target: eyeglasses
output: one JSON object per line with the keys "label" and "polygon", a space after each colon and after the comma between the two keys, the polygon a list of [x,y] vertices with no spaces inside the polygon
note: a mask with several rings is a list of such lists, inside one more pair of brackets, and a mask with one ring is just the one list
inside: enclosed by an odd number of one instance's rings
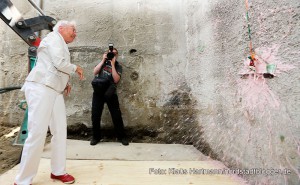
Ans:
{"label": "eyeglasses", "polygon": [[74,32],[72,33],[77,33],[76,28],[74,26],[70,26],[67,28],[69,28]]}

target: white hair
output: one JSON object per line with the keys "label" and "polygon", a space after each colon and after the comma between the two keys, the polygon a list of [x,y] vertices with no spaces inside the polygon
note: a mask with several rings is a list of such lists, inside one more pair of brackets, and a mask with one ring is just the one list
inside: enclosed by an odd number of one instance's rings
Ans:
{"label": "white hair", "polygon": [[72,26],[76,27],[76,23],[77,22],[73,21],[60,20],[60,22],[59,20],[53,28],[53,31],[58,32],[59,28],[59,27],[63,26],[61,27],[68,26]]}

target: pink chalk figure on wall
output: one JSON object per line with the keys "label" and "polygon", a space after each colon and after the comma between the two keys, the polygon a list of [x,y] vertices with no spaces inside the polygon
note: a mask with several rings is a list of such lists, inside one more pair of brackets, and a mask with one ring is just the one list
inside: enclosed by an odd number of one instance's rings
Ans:
{"label": "pink chalk figure on wall", "polygon": [[243,106],[247,111],[252,112],[258,110],[261,114],[265,110],[266,106],[277,108],[280,106],[280,102],[279,98],[276,94],[272,92],[267,83],[266,78],[270,78],[277,77],[280,73],[288,71],[296,67],[286,64],[279,60],[277,56],[280,45],[274,45],[269,48],[265,47],[257,48],[253,54],[244,61],[244,65],[239,74],[243,78],[238,80],[238,93]]}
{"label": "pink chalk figure on wall", "polygon": [[[239,74],[243,75],[244,78],[250,75],[255,75],[256,77],[260,77],[262,76],[266,78],[273,78],[275,73],[276,65],[274,64],[270,64],[268,63],[258,55],[254,53],[245,60],[244,61],[244,68],[242,72]],[[272,66],[273,70],[272,71],[270,66]]]}
{"label": "pink chalk figure on wall", "polygon": [[278,96],[274,93],[272,91],[269,87],[266,81],[262,75],[256,76],[257,75],[253,75],[249,76],[245,79],[239,79],[238,84],[239,87],[238,92],[239,97],[242,104],[242,107],[249,111],[248,113],[255,113],[257,110],[259,113],[263,113],[266,107],[278,108],[280,105],[280,101]]}
{"label": "pink chalk figure on wall", "polygon": [[243,77],[245,78],[250,75],[254,75],[259,76],[263,75],[264,78],[273,78],[274,76],[278,76],[280,73],[288,71],[296,67],[292,66],[294,65],[283,64],[283,62],[278,59],[277,54],[278,56],[279,45],[273,45],[273,46],[269,48],[265,47],[261,47],[256,49],[255,50],[248,58],[244,60],[244,66],[242,70],[241,70],[239,74]]}

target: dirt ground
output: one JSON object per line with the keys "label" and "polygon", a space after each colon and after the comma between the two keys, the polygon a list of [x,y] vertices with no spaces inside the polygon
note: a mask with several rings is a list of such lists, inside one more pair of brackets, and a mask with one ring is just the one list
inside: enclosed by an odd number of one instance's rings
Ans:
{"label": "dirt ground", "polygon": [[13,142],[15,137],[17,133],[15,133],[15,136],[10,137],[6,137],[5,135],[10,133],[16,127],[9,127],[1,125],[0,128],[0,174],[2,174],[13,167],[17,164],[18,164],[22,148],[21,146],[13,146]]}

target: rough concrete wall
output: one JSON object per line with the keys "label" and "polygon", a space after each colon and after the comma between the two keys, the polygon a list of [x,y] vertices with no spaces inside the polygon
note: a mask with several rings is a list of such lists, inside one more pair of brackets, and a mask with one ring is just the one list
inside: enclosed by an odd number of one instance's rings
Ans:
{"label": "rough concrete wall", "polygon": [[300,38],[299,29],[299,1],[263,1],[259,0],[251,1],[250,12],[250,22],[252,31],[253,45],[257,54],[269,62],[278,64],[277,69],[286,72],[277,74],[274,79],[258,79],[248,78],[242,79],[239,74],[244,65],[244,61],[250,54],[248,45],[249,41],[245,16],[246,10],[244,1],[232,0],[220,1],[189,1],[187,9],[187,21],[188,71],[192,71],[186,77],[192,90],[192,94],[197,98],[199,112],[198,119],[203,129],[202,136],[219,158],[229,166],[242,169],[248,168],[275,169],[288,169],[292,170],[292,175],[271,175],[267,176],[261,175],[254,176],[250,175],[243,176],[254,184],[299,184],[299,178],[299,109],[299,94],[300,90],[299,79],[300,48],[299,43]]}
{"label": "rough concrete wall", "polygon": [[[254,184],[283,184],[287,182],[295,185],[299,180],[296,173],[299,168],[299,154],[296,149],[299,145],[299,43],[299,4],[298,0],[276,2],[259,0],[251,1],[250,13],[251,17],[250,21],[253,34],[253,44],[258,54],[266,57],[270,56],[267,60],[275,61],[284,73],[278,73],[275,78],[255,81],[251,78],[241,79],[239,73],[244,67],[244,62],[249,55],[247,27],[244,1],[232,0],[201,1],[179,0],[150,1],[142,0],[122,0],[118,1],[100,0],[81,1],[53,0],[43,2],[43,7],[47,15],[60,19],[76,20],[78,25],[78,38],[70,47],[73,62],[84,67],[86,80],[81,82],[73,75],[72,80],[73,87],[71,96],[66,99],[68,119],[69,124],[83,123],[90,127],[90,120],[92,89],[90,83],[93,77],[92,71],[110,41],[118,48],[124,72],[118,90],[125,126],[138,128],[143,127],[156,130],[161,138],[165,138],[167,143],[185,143],[192,144],[204,153],[220,160],[232,168],[290,169],[294,175],[283,176],[279,175],[244,175]],[[19,67],[26,59],[27,46],[0,23],[6,45],[1,48],[1,83],[23,81],[27,72],[24,66],[20,67],[21,77],[17,76],[13,66],[9,65],[15,58],[6,51],[17,52]],[[15,114],[15,103],[21,94],[16,92],[0,97],[7,105],[6,111],[1,111],[1,121],[15,123],[22,119],[22,112]],[[106,125],[111,125],[109,114],[105,111],[103,121]],[[18,45],[18,50],[12,49]],[[8,73],[2,73],[6,68]],[[17,41],[10,41],[13,37]],[[22,2],[17,1],[16,5]]]}
{"label": "rough concrete wall", "polygon": [[[86,80],[83,84],[84,91],[74,83],[73,94],[68,103],[68,114],[71,120],[79,118],[73,114],[87,110],[85,115],[90,115],[92,89],[90,83],[93,77],[92,72],[93,68],[98,62],[109,42],[113,42],[120,54],[119,59],[123,66],[123,73],[121,82],[118,88],[119,97],[124,120],[126,126],[134,126],[138,125],[145,126],[157,126],[161,121],[161,107],[172,95],[168,94],[177,87],[178,81],[182,81],[184,75],[182,71],[185,67],[185,54],[186,50],[185,33],[185,22],[182,10],[182,1],[177,1],[102,1],[96,0],[87,2],[73,1],[71,5],[68,1],[44,1],[44,9],[48,15],[59,18],[70,19],[76,20],[78,24],[78,40],[70,46],[72,55],[74,59],[74,63],[79,63],[85,68]],[[104,114],[103,123],[110,123],[110,118],[109,114]],[[90,116],[84,116],[85,123],[91,125],[90,120]],[[83,6],[89,11],[82,11]],[[81,102],[79,107],[75,102]],[[67,7],[62,10],[61,7]],[[75,94],[78,90],[79,94]]]}
{"label": "rough concrete wall", "polygon": [[[0,38],[1,42],[0,47],[0,88],[16,86],[22,86],[25,77],[27,76],[28,72],[27,64],[28,60],[27,52],[28,46],[23,40],[18,37],[14,31],[12,31],[1,19],[0,24]],[[0,124],[16,124],[18,125],[22,123],[24,114],[24,111],[17,107],[20,101],[24,99],[23,93],[18,90],[14,90],[0,95]],[[21,0],[14,0],[12,2],[20,12],[26,18],[33,16],[36,16],[29,3]]]}

